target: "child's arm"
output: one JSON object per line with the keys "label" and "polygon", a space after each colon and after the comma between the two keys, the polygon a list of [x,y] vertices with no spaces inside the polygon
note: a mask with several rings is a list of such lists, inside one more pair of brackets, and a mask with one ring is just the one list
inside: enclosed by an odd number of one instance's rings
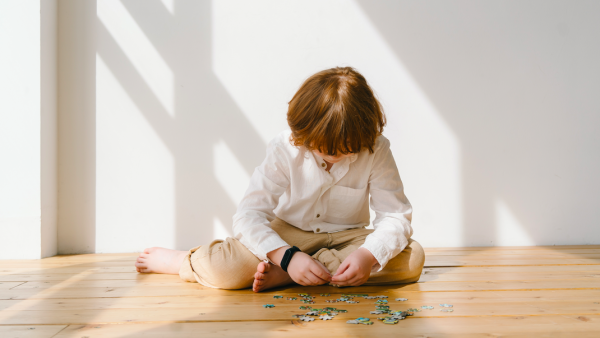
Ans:
{"label": "child's arm", "polygon": [[[279,265],[284,253],[290,246],[270,227],[270,223],[275,217],[273,210],[277,207],[280,197],[286,190],[290,183],[290,169],[284,152],[277,145],[277,138],[268,145],[266,158],[260,166],[256,168],[251,178],[249,186],[234,216],[233,230],[234,236],[255,254],[259,259],[264,260],[268,257],[270,261]],[[302,285],[317,285],[327,283],[331,277],[328,270],[305,253],[299,252],[293,256],[288,267],[288,272],[293,280]]]}
{"label": "child's arm", "polygon": [[381,144],[375,153],[369,183],[371,198],[371,208],[376,212],[376,217],[373,223],[375,231],[366,238],[364,244],[356,251],[347,257],[333,277],[332,282],[341,286],[350,285],[360,285],[367,280],[373,268],[380,272],[388,261],[400,253],[408,244],[408,239],[412,234],[411,220],[412,216],[412,208],[404,193],[404,189],[387,139],[381,137]]}
{"label": "child's arm", "polygon": [[234,236],[260,259],[265,260],[269,252],[288,245],[270,226],[270,222],[276,218],[273,210],[277,207],[280,197],[286,190],[290,183],[288,164],[282,150],[278,148],[278,139],[276,138],[268,144],[266,158],[255,170],[250,179],[250,183],[239,205],[236,213],[233,217],[233,230]]}

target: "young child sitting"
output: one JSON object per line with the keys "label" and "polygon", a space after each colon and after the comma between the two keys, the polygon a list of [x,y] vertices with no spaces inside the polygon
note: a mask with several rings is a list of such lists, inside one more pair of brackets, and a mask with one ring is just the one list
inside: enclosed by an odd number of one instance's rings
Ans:
{"label": "young child sitting", "polygon": [[[234,237],[193,248],[189,252],[150,247],[141,253],[135,265],[138,272],[179,274],[182,279],[215,288],[230,289],[252,288],[256,292],[293,283],[309,286],[329,283],[336,286],[380,285],[416,282],[419,278],[424,264],[424,252],[420,244],[411,239],[411,206],[403,191],[403,186],[387,139],[382,135],[385,119],[381,106],[363,76],[351,67],[337,67],[319,72],[306,80],[289,103],[287,118],[290,130],[281,133],[268,144],[266,158],[253,174],[248,188],[233,218]],[[375,211],[374,230],[364,228],[370,224],[369,205]]]}

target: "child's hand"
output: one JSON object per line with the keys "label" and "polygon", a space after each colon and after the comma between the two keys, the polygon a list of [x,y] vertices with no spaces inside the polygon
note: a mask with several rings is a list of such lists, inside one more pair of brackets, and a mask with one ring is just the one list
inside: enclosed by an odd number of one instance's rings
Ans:
{"label": "child's hand", "polygon": [[306,286],[327,284],[331,280],[331,276],[328,270],[320,263],[304,252],[296,252],[292,258],[288,266],[288,273],[293,280],[297,283]]}
{"label": "child's hand", "polygon": [[332,278],[331,282],[336,285],[343,286],[358,286],[364,284],[368,279],[370,275],[372,267],[377,263],[377,261],[370,251],[364,248],[361,248],[351,253],[342,263]]}

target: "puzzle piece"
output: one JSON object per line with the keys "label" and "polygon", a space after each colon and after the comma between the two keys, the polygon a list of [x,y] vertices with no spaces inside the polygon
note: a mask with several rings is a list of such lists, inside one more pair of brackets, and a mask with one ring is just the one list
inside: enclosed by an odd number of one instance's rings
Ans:
{"label": "puzzle piece", "polygon": [[309,296],[309,294],[305,293],[299,293],[298,296],[304,297],[305,296]]}
{"label": "puzzle piece", "polygon": [[430,310],[435,308],[432,306],[421,306],[422,309],[429,309]]}
{"label": "puzzle piece", "polygon": [[397,298],[394,300],[399,301],[406,301],[409,299],[403,298]]}
{"label": "puzzle piece", "polygon": [[278,299],[280,299],[284,297],[280,295],[279,295],[274,295],[273,298]]}
{"label": "puzzle piece", "polygon": [[287,300],[297,300],[297,298],[295,297],[287,297]]}
{"label": "puzzle piece", "polygon": [[310,321],[314,321],[315,319],[316,318],[305,316],[303,316],[299,318],[300,320],[308,322]]}
{"label": "puzzle piece", "polygon": [[335,317],[325,314],[327,315],[321,315],[319,318],[323,320],[331,320]]}
{"label": "puzzle piece", "polygon": [[312,307],[310,306],[300,306],[299,308],[302,310],[312,309]]}
{"label": "puzzle piece", "polygon": [[409,312],[421,312],[421,310],[416,308],[411,308],[405,311]]}
{"label": "puzzle piece", "polygon": [[320,294],[320,296],[324,297],[328,297],[331,295],[328,293],[326,294]]}
{"label": "puzzle piece", "polygon": [[346,303],[353,304],[359,303],[359,301],[347,300]]}
{"label": "puzzle piece", "polygon": [[266,304],[262,306],[265,308],[271,308],[276,307],[272,304]]}
{"label": "puzzle piece", "polygon": [[380,299],[376,301],[375,304],[387,304],[388,302],[389,301],[384,299]]}
{"label": "puzzle piece", "polygon": [[374,296],[366,296],[362,298],[366,299],[375,299],[378,297]]}
{"label": "puzzle piece", "polygon": [[345,323],[350,324],[360,324],[369,325],[373,325],[373,322],[369,321],[368,321],[368,317],[367,320],[367,321],[363,321],[356,319],[358,320],[349,320]]}
{"label": "puzzle piece", "polygon": [[444,312],[453,312],[453,309],[449,309],[445,308],[446,309],[442,309],[439,311]]}
{"label": "puzzle piece", "polygon": [[375,297],[379,298],[388,298],[388,296],[382,295],[380,295]]}
{"label": "puzzle piece", "polygon": [[308,316],[318,316],[319,314],[319,312],[317,311],[308,311],[310,312],[306,312],[305,315]]}
{"label": "puzzle piece", "polygon": [[389,312],[381,310],[377,310],[375,311],[370,311],[370,314],[377,315],[385,314]]}
{"label": "puzzle piece", "polygon": [[295,314],[291,316],[294,318],[300,318],[306,315],[302,314]]}
{"label": "puzzle piece", "polygon": [[378,305],[377,307],[376,305],[376,310],[387,310],[385,311],[389,310],[389,306],[385,305]]}
{"label": "puzzle piece", "polygon": [[452,308],[453,306],[454,305],[448,304],[439,304],[441,307]]}
{"label": "puzzle piece", "polygon": [[411,316],[412,314],[412,313],[405,311],[392,311],[394,312],[390,312],[390,316],[391,315],[394,317],[402,317],[402,319],[407,316]]}
{"label": "puzzle piece", "polygon": [[383,322],[385,324],[397,324],[398,322],[398,320],[392,318],[390,319],[384,319]]}

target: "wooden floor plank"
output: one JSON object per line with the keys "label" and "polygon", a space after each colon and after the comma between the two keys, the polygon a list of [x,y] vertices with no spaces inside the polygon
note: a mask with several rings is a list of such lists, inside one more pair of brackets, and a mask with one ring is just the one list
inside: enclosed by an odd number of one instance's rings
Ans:
{"label": "wooden floor plank", "polygon": [[[278,304],[275,308],[269,309],[262,308],[262,304],[232,304],[224,302],[220,304],[199,304],[193,308],[162,308],[126,309],[112,309],[108,312],[104,309],[92,310],[79,309],[71,310],[22,310],[18,311],[4,310],[0,313],[0,322],[4,324],[27,324],[31,325],[52,324],[81,324],[92,323],[103,324],[110,323],[155,322],[202,321],[254,321],[277,320],[291,320],[293,314],[302,314],[307,311],[300,311],[297,304]],[[469,317],[492,316],[507,316],[518,315],[525,316],[548,315],[600,315],[600,305],[589,302],[541,302],[530,304],[522,302],[485,304],[481,303],[467,304],[454,302],[454,312],[440,312],[438,304],[422,304],[435,306],[434,310],[424,310],[415,314],[413,318],[432,317]],[[334,306],[349,311],[339,314],[336,319],[345,321],[359,317],[372,317],[369,312],[375,310],[375,304],[348,304]],[[404,310],[416,305],[396,304],[391,309],[398,310]]]}
{"label": "wooden floor plank", "polygon": [[[499,272],[491,270],[476,272],[477,267],[469,268],[470,267],[448,268],[446,272],[436,271],[442,269],[430,269],[421,276],[419,282],[442,281],[462,281],[515,280],[537,280],[560,279],[579,279],[596,278],[600,281],[600,265],[596,268],[590,267],[582,271],[531,271],[535,269],[526,269],[527,271],[518,271],[512,272],[508,269]],[[128,273],[98,273],[80,274],[77,277],[83,280],[90,281],[97,281],[104,280],[108,281],[121,280],[137,281],[145,285],[168,282],[177,282],[181,279],[175,275],[153,274],[142,274],[135,272]],[[17,274],[13,275],[0,275],[0,282],[29,282],[29,287],[37,284],[33,282],[45,282],[49,285],[58,283],[66,279],[65,274]],[[475,271],[466,271],[456,272],[455,269],[470,270]],[[429,270],[436,273],[428,273]]]}
{"label": "wooden floor plank", "polygon": [[0,282],[0,290],[6,290],[14,288],[24,283],[22,282],[16,281],[18,282]]}
{"label": "wooden floor plank", "polygon": [[[23,269],[17,268],[9,270],[8,269],[0,270],[0,282],[33,281],[62,281],[72,276],[65,276],[70,275],[77,274],[79,278],[85,276],[85,280],[112,280],[116,279],[123,280],[167,280],[171,281],[180,279],[175,275],[153,274],[143,274],[135,272],[132,268],[88,268],[84,267],[82,268],[63,268],[55,270],[49,270],[45,269],[39,270]],[[516,274],[521,273],[544,274],[549,278],[556,279],[565,279],[560,276],[581,276],[592,275],[600,273],[600,266],[596,265],[569,265],[549,266],[546,265],[542,266],[503,266],[481,267],[476,266],[458,267],[448,267],[426,268],[423,271],[424,275],[474,274]]]}
{"label": "wooden floor plank", "polygon": [[49,337],[53,337],[61,331],[67,327],[67,325],[0,325],[0,337],[5,338],[32,338]]}
{"label": "wooden floor plank", "polygon": [[[45,286],[42,282],[34,282],[22,284],[9,290],[0,288],[0,299],[57,298],[131,297],[182,296],[200,296],[210,293],[224,293],[236,291],[218,290],[204,287],[195,283],[185,283],[181,282],[169,283],[163,283],[159,285],[144,285],[135,281],[84,281]],[[563,289],[584,289],[593,290],[600,289],[600,284],[597,278],[590,278],[586,279],[554,280],[514,281],[500,281],[448,282],[415,283],[403,285],[396,285],[385,288],[389,290],[401,290],[405,292],[413,291],[428,292],[451,291],[457,292],[466,291],[503,291]],[[341,289],[325,286],[307,288],[308,292],[328,292],[339,293]],[[382,288],[375,286],[361,286],[353,288],[357,292],[375,292]]]}
{"label": "wooden floor plank", "polygon": [[424,250],[427,251],[445,250],[470,251],[489,251],[494,250],[498,251],[513,250],[530,250],[534,251],[541,250],[560,250],[583,249],[600,249],[600,245],[558,245],[556,246],[501,246],[479,247],[425,247]]}
{"label": "wooden floor plank", "polygon": [[109,325],[71,325],[56,336],[56,338],[75,337],[105,338],[122,337],[145,337],[149,338],[162,337],[240,337],[240,333],[249,338],[292,337],[352,337],[386,336],[395,337],[401,332],[402,336],[423,337],[465,337],[469,338],[482,337],[541,337],[545,336],[560,337],[589,337],[596,337],[600,328],[600,316],[547,316],[525,317],[520,316],[500,317],[460,318],[410,318],[395,325],[386,325],[378,322],[371,326],[346,324],[338,320],[305,323],[286,321],[252,322],[230,322],[225,325],[219,322],[207,323],[193,323]]}
{"label": "wooden floor plank", "polygon": [[[29,310],[43,311],[62,310],[96,310],[119,309],[144,309],[197,308],[201,306],[222,306],[226,303],[230,306],[246,305],[259,306],[268,303],[274,304],[278,307],[297,307],[304,305],[299,301],[289,301],[284,298],[276,300],[271,297],[276,293],[258,294],[251,294],[244,291],[238,294],[220,295],[208,294],[204,296],[188,297],[146,297],[112,298],[78,298],[11,300],[0,300],[0,310],[22,311]],[[456,305],[463,304],[491,304],[508,303],[533,305],[543,303],[564,304],[570,302],[585,305],[591,309],[600,306],[600,290],[552,290],[550,291],[520,291],[486,292],[384,292],[390,299],[388,304],[393,308],[412,308],[424,305],[432,305],[436,306],[441,303],[447,303]],[[341,294],[332,294],[331,297],[317,297],[315,305],[310,305],[317,308],[331,306],[335,307],[354,306],[343,303],[326,303],[325,299],[339,297]],[[358,299],[361,305],[374,304],[373,300]],[[394,300],[400,297],[409,299],[404,302]],[[281,293],[284,297],[296,295]]]}

